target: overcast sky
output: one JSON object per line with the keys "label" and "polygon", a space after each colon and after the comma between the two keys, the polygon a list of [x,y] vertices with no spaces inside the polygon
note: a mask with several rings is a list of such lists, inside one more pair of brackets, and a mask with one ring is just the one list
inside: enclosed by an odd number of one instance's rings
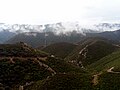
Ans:
{"label": "overcast sky", "polygon": [[18,23],[23,24],[21,23],[36,24],[42,24],[58,22],[66,22],[68,21],[73,22],[77,21],[81,23],[92,22],[119,22],[120,20],[120,0],[0,0],[0,23]]}

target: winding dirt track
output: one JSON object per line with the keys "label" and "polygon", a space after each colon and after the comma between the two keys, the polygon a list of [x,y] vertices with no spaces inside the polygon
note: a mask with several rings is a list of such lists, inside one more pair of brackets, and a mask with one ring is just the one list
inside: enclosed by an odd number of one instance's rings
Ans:
{"label": "winding dirt track", "polygon": [[99,79],[98,81],[100,75],[103,73],[101,71],[100,73],[93,75],[93,79],[92,82],[94,86],[98,84],[99,83]]}
{"label": "winding dirt track", "polygon": [[15,59],[18,59],[23,61],[26,60],[30,59],[37,62],[40,66],[40,67],[44,67],[44,68],[52,73],[52,75],[56,74],[55,70],[52,69],[52,68],[45,64],[39,61],[46,61],[47,57],[0,57],[0,60],[6,59],[12,63],[15,63]]}
{"label": "winding dirt track", "polygon": [[[81,56],[81,57],[86,58],[87,53],[88,51],[87,52],[87,47],[90,46],[96,42],[96,40],[87,45],[82,49],[79,51],[78,58]],[[80,66],[81,64],[81,68],[85,68],[82,63],[82,61],[77,62],[79,63]]]}
{"label": "winding dirt track", "polygon": [[[4,60],[5,59],[8,60],[9,62],[14,64],[15,63],[15,59],[18,59],[24,61],[24,60],[27,60],[30,59],[36,62],[36,63],[38,63],[40,67],[43,67],[51,73],[52,76],[54,76],[56,73],[55,70],[52,69],[52,68],[47,65],[41,62],[41,61],[46,61],[47,57],[38,57],[36,58],[36,57],[0,57],[0,60]],[[24,87],[32,85],[34,82],[32,81],[28,83],[27,81],[25,85],[21,85],[19,86],[19,90],[24,90]],[[40,60],[42,60],[40,61]]]}
{"label": "winding dirt track", "polygon": [[[93,80],[92,81],[93,85],[96,85],[100,82],[98,80],[100,75],[103,73],[101,71],[100,73],[93,75]],[[117,72],[111,71],[115,68],[113,67],[112,67],[106,71],[109,73],[118,74],[120,74],[120,72]]]}
{"label": "winding dirt track", "polygon": [[119,74],[120,72],[116,72],[112,71],[114,68],[115,67],[111,67],[111,68],[107,70],[107,72],[117,74]]}
{"label": "winding dirt track", "polygon": [[45,68],[52,73],[52,75],[53,77],[56,73],[52,68],[47,65],[43,63],[38,60],[36,60],[39,64],[40,66]]}

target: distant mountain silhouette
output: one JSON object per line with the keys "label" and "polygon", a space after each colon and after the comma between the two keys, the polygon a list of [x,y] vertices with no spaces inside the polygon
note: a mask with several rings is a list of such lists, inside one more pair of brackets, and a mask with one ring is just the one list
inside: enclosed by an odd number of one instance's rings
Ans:
{"label": "distant mountain silhouette", "polygon": [[2,30],[4,31],[0,31],[0,43],[3,43],[11,38],[16,35],[16,34],[7,30]]}
{"label": "distant mountain silhouette", "polygon": [[[46,34],[44,33],[30,32],[29,33],[25,33],[19,34],[15,36],[4,43],[13,43],[20,42],[21,41],[26,43],[32,46],[33,47],[37,47],[49,45],[54,43],[63,42],[77,43],[78,42],[84,38],[84,35],[83,35],[79,33],[74,32],[70,33],[68,34],[70,35],[63,34],[57,35],[52,32],[47,32]],[[34,35],[35,34],[37,35]]]}
{"label": "distant mountain silhouette", "polygon": [[120,30],[115,30],[117,31],[108,31],[100,33],[87,33],[87,36],[90,37],[101,37],[111,40],[116,41],[120,41]]}

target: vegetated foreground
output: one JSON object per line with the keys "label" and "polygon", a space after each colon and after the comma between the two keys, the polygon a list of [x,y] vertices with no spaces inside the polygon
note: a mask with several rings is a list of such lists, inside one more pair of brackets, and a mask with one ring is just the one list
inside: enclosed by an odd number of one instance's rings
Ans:
{"label": "vegetated foreground", "polygon": [[[0,90],[120,90],[120,55],[119,45],[104,39],[100,39],[90,38],[76,44],[68,43],[59,43],[51,45],[40,50],[36,49],[35,49],[31,47],[25,43],[22,42],[14,44],[1,44],[0,47]],[[45,51],[40,51],[43,50]]]}

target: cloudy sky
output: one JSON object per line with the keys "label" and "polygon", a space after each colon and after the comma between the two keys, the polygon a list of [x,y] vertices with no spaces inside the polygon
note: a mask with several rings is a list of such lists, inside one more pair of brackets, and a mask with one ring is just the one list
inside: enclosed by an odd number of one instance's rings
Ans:
{"label": "cloudy sky", "polygon": [[71,22],[75,22],[77,21],[81,23],[98,22],[120,22],[120,0],[0,0],[0,23],[18,23],[23,24],[21,23],[34,24],[42,24],[58,22],[65,22],[69,21]]}

